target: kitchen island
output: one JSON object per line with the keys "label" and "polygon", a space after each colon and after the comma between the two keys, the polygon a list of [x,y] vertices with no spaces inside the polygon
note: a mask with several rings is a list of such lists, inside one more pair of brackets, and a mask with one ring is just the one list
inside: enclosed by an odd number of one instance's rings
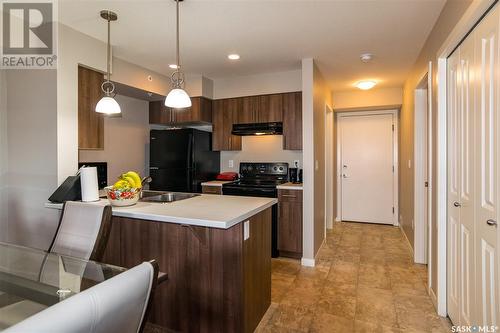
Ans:
{"label": "kitchen island", "polygon": [[[130,207],[113,207],[113,223],[110,237],[103,262],[130,268],[146,260],[156,259],[162,272],[168,273],[168,279],[157,287],[150,322],[175,331],[186,332],[253,332],[271,303],[271,207],[277,203],[276,199],[212,195],[201,195],[196,197],[171,203],[158,203],[142,202]],[[105,205],[108,200],[101,200],[90,204]],[[50,208],[61,208],[61,204],[46,204]]]}

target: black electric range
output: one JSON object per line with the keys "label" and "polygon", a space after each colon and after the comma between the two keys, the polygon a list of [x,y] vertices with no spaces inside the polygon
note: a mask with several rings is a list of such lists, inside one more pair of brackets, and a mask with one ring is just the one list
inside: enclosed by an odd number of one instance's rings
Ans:
{"label": "black electric range", "polygon": [[[240,163],[239,169],[240,177],[238,181],[222,185],[222,191],[224,195],[248,196],[277,198],[277,186],[288,181],[288,163]],[[277,205],[273,205],[272,210],[272,257],[278,257],[279,253],[277,248],[278,220],[278,212]]]}

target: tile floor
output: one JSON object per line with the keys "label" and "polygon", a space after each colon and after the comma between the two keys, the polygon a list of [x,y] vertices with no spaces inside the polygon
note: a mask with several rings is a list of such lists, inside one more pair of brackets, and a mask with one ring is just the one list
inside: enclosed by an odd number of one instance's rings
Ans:
{"label": "tile floor", "polygon": [[398,227],[342,222],[334,224],[333,230],[328,231],[326,240],[319,252],[317,265],[313,268],[301,267],[299,261],[288,259],[273,259],[272,276],[272,303],[256,332],[347,332],[450,332],[450,321],[437,316],[426,290],[427,271],[426,266],[413,264],[409,247]]}

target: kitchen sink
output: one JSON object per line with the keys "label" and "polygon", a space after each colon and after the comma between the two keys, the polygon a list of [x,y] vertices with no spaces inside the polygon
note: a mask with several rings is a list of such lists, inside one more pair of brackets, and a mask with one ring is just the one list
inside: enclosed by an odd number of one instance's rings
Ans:
{"label": "kitchen sink", "polygon": [[191,193],[173,192],[152,191],[144,190],[142,193],[140,201],[149,202],[168,203],[200,196],[200,194]]}

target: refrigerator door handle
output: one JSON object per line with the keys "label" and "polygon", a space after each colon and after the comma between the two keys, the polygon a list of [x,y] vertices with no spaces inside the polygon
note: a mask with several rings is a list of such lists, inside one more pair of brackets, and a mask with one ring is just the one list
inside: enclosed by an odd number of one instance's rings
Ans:
{"label": "refrigerator door handle", "polygon": [[151,167],[148,169],[153,170],[159,170],[159,168],[157,167]]}

